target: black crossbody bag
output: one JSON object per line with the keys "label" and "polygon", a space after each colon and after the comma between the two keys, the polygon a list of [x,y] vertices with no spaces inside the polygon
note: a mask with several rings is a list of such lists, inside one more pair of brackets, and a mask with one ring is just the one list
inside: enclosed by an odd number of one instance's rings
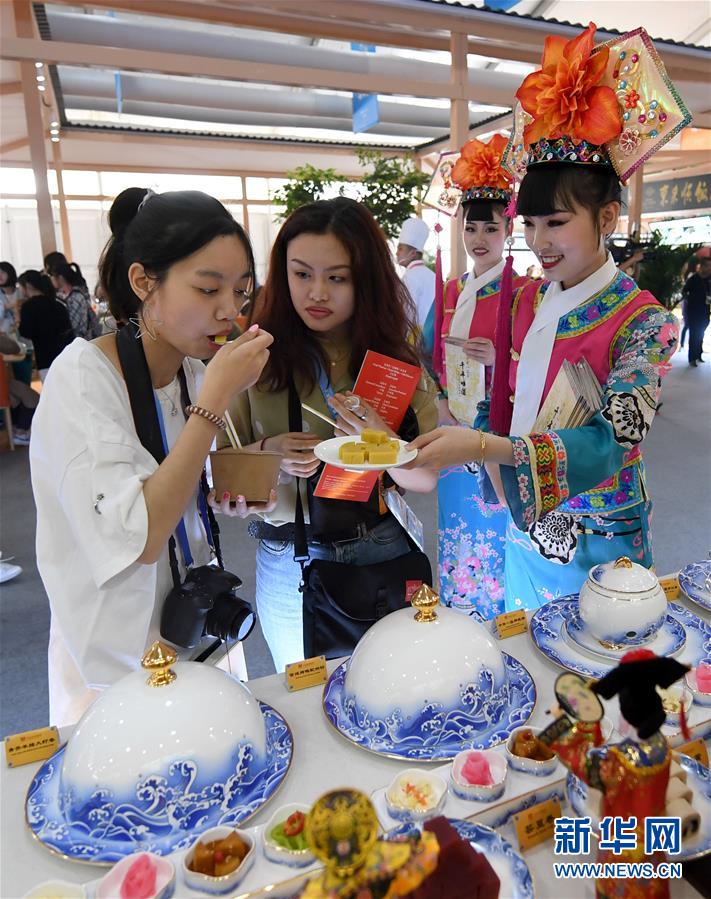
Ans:
{"label": "black crossbody bag", "polygon": [[[323,655],[330,659],[350,655],[358,642],[371,626],[391,612],[407,607],[407,582],[418,581],[432,586],[432,571],[428,557],[411,543],[411,551],[393,559],[373,564],[359,565],[323,560],[310,560],[299,478],[296,487],[294,558],[302,567],[303,619],[304,651],[307,658]],[[302,432],[301,406],[297,391],[292,382],[289,387],[289,431]]]}

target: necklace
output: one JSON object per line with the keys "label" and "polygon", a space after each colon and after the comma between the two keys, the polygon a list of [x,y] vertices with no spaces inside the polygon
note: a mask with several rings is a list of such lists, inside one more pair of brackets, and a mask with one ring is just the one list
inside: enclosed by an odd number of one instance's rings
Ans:
{"label": "necklace", "polygon": [[157,388],[159,393],[160,393],[167,399],[171,406],[170,413],[171,416],[176,416],[178,413],[178,409],[175,402],[172,398],[168,393],[166,388]]}
{"label": "necklace", "polygon": [[335,367],[338,363],[343,361],[349,354],[349,349],[347,348],[339,354],[334,358],[329,355],[329,359],[331,367]]}

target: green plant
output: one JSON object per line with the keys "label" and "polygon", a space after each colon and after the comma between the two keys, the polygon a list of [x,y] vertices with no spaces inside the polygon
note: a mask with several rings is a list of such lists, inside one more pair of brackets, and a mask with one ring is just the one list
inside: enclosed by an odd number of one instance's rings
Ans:
{"label": "green plant", "polygon": [[[286,208],[275,216],[280,221],[286,219],[296,208],[323,198],[327,189],[340,181],[335,169],[319,169],[309,164],[306,164],[286,173],[289,180],[273,194],[272,199],[275,204]],[[339,192],[343,193],[343,186]]]}
{"label": "green plant", "polygon": [[[411,157],[386,157],[378,150],[359,150],[357,159],[364,170],[358,189],[358,199],[370,210],[388,238],[396,238],[405,220],[415,212],[425,186],[429,181],[429,176],[417,170]],[[281,222],[297,208],[308,203],[324,198],[329,188],[340,185],[338,193],[343,194],[345,185],[334,169],[321,169],[307,164],[286,173],[289,181],[272,195],[272,202],[285,208],[276,215]]]}
{"label": "green plant", "polygon": [[365,168],[371,167],[361,179],[362,188],[359,198],[362,203],[368,207],[388,238],[396,238],[404,221],[416,211],[416,204],[421,198],[424,186],[429,182],[429,176],[417,170],[411,157],[386,157],[378,150],[358,150],[358,162]]}
{"label": "green plant", "polygon": [[648,258],[641,265],[637,283],[640,288],[648,290],[668,309],[672,309],[680,302],[684,279],[685,265],[702,244],[671,246],[664,243],[661,232],[654,230],[647,248]]}

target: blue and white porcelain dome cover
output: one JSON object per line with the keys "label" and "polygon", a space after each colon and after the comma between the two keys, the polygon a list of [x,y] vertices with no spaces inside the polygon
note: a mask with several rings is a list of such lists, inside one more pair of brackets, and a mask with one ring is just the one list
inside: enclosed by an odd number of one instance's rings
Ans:
{"label": "blue and white porcelain dome cover", "polygon": [[[488,697],[507,690],[508,680],[504,660],[495,640],[481,623],[450,608],[437,606],[438,597],[426,586],[417,592],[426,591],[430,597],[429,612],[414,614],[414,609],[406,608],[387,615],[368,630],[356,647],[349,662],[345,680],[344,693],[376,718],[387,718],[397,709],[404,715],[418,715],[426,705],[436,704],[445,709],[456,709],[465,704],[471,712],[471,704],[464,695],[481,688]],[[421,608],[416,595],[412,605]]]}
{"label": "blue and white porcelain dome cover", "polygon": [[195,793],[205,786],[224,782],[239,770],[263,764],[266,753],[266,736],[264,720],[258,703],[245,686],[225,672],[212,666],[193,662],[171,663],[175,657],[171,652],[162,671],[165,680],[160,684],[144,670],[133,671],[102,693],[81,719],[65,750],[61,776],[61,798],[74,812],[81,813],[85,804],[100,791],[106,791],[115,799],[133,800],[146,782],[174,777],[174,768],[189,765]]}

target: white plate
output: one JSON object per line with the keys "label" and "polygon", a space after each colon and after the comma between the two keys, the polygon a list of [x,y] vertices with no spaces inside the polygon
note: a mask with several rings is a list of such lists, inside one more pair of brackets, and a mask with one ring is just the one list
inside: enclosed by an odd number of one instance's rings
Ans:
{"label": "white plate", "polygon": [[343,444],[351,442],[358,442],[359,439],[357,435],[333,438],[319,443],[314,449],[315,456],[322,461],[333,466],[349,471],[380,471],[401,466],[414,460],[417,455],[417,450],[405,451],[407,444],[404,440],[398,440],[400,447],[396,463],[386,466],[368,463],[357,465],[353,464],[347,465],[342,462],[339,457],[339,449]]}

